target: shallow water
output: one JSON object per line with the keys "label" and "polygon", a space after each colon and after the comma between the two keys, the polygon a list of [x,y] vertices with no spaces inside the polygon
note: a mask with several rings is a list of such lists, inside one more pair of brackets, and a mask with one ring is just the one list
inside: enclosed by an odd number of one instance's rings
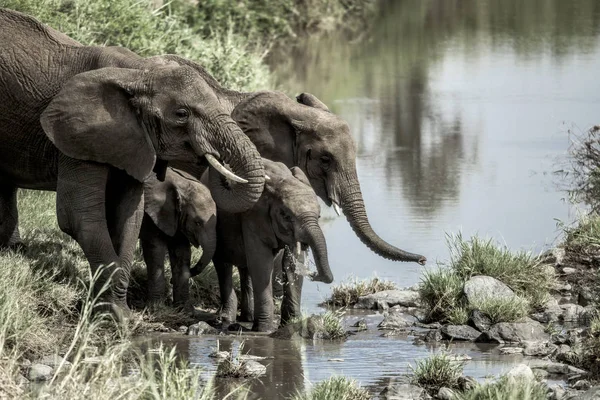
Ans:
{"label": "shallow water", "polygon": [[[569,141],[569,129],[579,133],[600,121],[600,3],[596,0],[430,0],[386,0],[373,23],[373,31],[361,41],[347,39],[333,34],[330,39],[309,40],[287,60],[277,62],[279,85],[291,92],[312,92],[349,123],[359,150],[358,171],[371,224],[382,237],[404,249],[426,255],[430,266],[449,257],[445,233],[481,234],[503,241],[512,249],[543,250],[561,236],[555,218],[568,223],[576,216],[566,201],[555,171],[563,168]],[[261,337],[245,339],[244,353],[274,357],[263,361],[268,367],[266,377],[250,384],[257,398],[283,398],[311,382],[317,382],[335,373],[355,378],[378,394],[388,379],[407,372],[407,364],[430,353],[429,347],[412,345],[412,337],[382,338],[374,326],[382,316],[374,314],[368,317],[372,330],[351,337],[346,343],[284,342]],[[406,287],[419,282],[423,268],[416,264],[395,263],[375,256],[355,237],[345,219],[326,209],[323,224],[336,283],[352,276],[363,278],[376,274]],[[499,356],[494,348],[453,344],[457,352],[471,355],[464,372],[479,378],[504,371],[522,360],[521,356]],[[167,336],[190,361],[214,371],[216,363],[207,356],[216,343],[217,337],[187,339],[182,336]],[[317,305],[330,293],[327,285],[307,282],[304,286],[303,307],[308,312],[321,312]],[[222,349],[240,341],[238,337],[219,338]]]}

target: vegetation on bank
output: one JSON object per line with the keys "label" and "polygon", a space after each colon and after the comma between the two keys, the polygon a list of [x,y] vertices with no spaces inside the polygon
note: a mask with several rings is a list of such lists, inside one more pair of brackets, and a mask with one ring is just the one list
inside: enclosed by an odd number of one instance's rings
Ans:
{"label": "vegetation on bank", "polygon": [[315,385],[308,391],[304,393],[297,393],[291,400],[367,400],[371,399],[371,395],[364,389],[359,386],[356,381],[343,377],[333,376],[328,379],[320,382]]}
{"label": "vegetation on bank", "polygon": [[324,303],[327,305],[341,307],[346,307],[351,306],[357,303],[360,297],[386,290],[393,290],[398,289],[396,283],[388,280],[382,280],[377,277],[362,280],[354,277],[338,284],[332,286],[332,294]]}
{"label": "vegetation on bank", "polygon": [[500,377],[497,381],[491,382],[479,385],[472,389],[464,392],[458,392],[455,397],[458,400],[511,400],[515,399],[532,400],[547,400],[547,386],[534,380],[520,379],[513,379],[506,377]]}
{"label": "vegetation on bank", "polygon": [[[451,255],[449,263],[441,268],[424,272],[419,291],[422,299],[427,309],[430,320],[461,324],[466,323],[470,310],[477,309],[488,315],[493,322],[512,322],[543,306],[548,297],[550,289],[554,281],[554,277],[540,260],[529,253],[521,251],[513,252],[489,239],[485,240],[475,236],[466,241],[460,233],[456,235],[448,235],[448,243]],[[505,283],[516,293],[518,297],[509,299],[503,298],[485,298],[474,304],[467,304],[463,291],[464,283],[475,275],[484,275],[493,277]]]}
{"label": "vegetation on bank", "polygon": [[463,376],[464,361],[456,360],[447,350],[442,350],[425,359],[417,361],[414,368],[411,364],[412,376],[412,382],[417,385],[423,388],[433,395],[437,394],[440,388],[445,387],[452,389],[459,387],[459,379]]}

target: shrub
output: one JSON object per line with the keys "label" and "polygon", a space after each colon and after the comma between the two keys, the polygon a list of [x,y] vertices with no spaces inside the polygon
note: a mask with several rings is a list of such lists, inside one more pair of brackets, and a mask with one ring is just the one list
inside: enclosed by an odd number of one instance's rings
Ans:
{"label": "shrub", "polygon": [[508,298],[498,297],[486,297],[479,299],[472,306],[472,308],[476,309],[487,315],[493,324],[501,322],[513,322],[525,317],[528,313],[530,308],[529,303],[527,300],[517,296]]}
{"label": "shrub", "polygon": [[432,394],[437,392],[441,387],[455,388],[458,387],[459,378],[463,375],[464,361],[455,361],[445,349],[423,360],[417,362],[415,367],[410,366],[412,373],[412,382],[422,387]]}
{"label": "shrub", "polygon": [[419,289],[420,296],[428,311],[428,319],[435,320],[449,321],[451,319],[459,319],[463,315],[456,314],[452,314],[460,311],[453,311],[456,307],[461,311],[465,309],[461,307],[461,300],[464,283],[462,279],[452,270],[442,268],[434,271],[425,271],[424,276],[422,277]]}
{"label": "shrub", "polygon": [[361,280],[355,278],[350,278],[346,281],[332,287],[332,293],[330,298],[325,301],[325,304],[335,306],[346,307],[358,303],[358,299],[362,296],[375,293],[386,290],[393,290],[397,289],[397,285],[393,282],[386,280],[382,280],[377,277]]}
{"label": "shrub", "polygon": [[571,200],[576,203],[583,202],[589,205],[594,213],[600,213],[600,126],[596,125],[581,134],[576,134],[572,131],[569,131],[572,143],[569,152],[569,166],[564,176],[568,179],[569,185],[567,191]]}
{"label": "shrub", "polygon": [[507,377],[503,377],[495,382],[478,385],[475,388],[463,393],[457,392],[455,396],[457,400],[511,400],[515,399],[530,400],[545,400],[547,397],[547,390],[544,384],[532,380],[520,379],[512,379]]}
{"label": "shrub", "polygon": [[333,376],[328,379],[320,382],[313,386],[310,390],[305,393],[297,393],[291,400],[368,400],[372,398],[366,390],[362,388],[353,380],[343,377]]}

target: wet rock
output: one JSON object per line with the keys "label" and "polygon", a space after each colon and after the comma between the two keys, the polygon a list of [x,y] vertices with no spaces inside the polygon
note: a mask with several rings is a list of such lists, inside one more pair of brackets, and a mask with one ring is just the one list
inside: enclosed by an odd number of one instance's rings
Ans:
{"label": "wet rock", "polygon": [[401,314],[397,313],[385,313],[383,321],[377,326],[381,329],[401,329],[411,327],[413,323],[404,318]]}
{"label": "wet rock", "polygon": [[452,389],[445,387],[441,387],[438,392],[436,397],[437,399],[446,400],[450,400],[454,399],[455,395],[454,391]]}
{"label": "wet rock", "polygon": [[481,332],[483,332],[487,330],[491,327],[492,323],[491,319],[487,315],[482,312],[478,310],[472,310],[469,316],[468,324]]}
{"label": "wet rock", "polygon": [[49,355],[51,356],[46,356],[39,360],[38,363],[41,364],[48,366],[54,369],[56,369],[62,362],[63,364],[63,368],[65,367],[69,367],[73,364],[70,362],[66,360],[62,357],[57,355]]}
{"label": "wet rock", "polygon": [[284,326],[279,328],[268,336],[272,337],[272,338],[288,340],[295,338],[299,338],[303,336],[301,336],[302,327],[300,321],[295,323],[290,323]]}
{"label": "wet rock", "polygon": [[566,392],[564,388],[560,385],[559,384],[555,384],[548,387],[548,394],[547,396],[549,400],[561,400],[565,398]]}
{"label": "wet rock", "polygon": [[42,364],[36,363],[31,365],[28,375],[28,379],[31,381],[44,381],[49,380],[52,376],[54,371],[52,367]]}
{"label": "wet rock", "polygon": [[504,283],[492,277],[481,275],[470,278],[467,282],[465,282],[463,290],[468,302],[474,304],[483,298],[490,298],[488,297],[509,299],[516,296],[514,292]]}
{"label": "wet rock", "polygon": [[243,377],[258,377],[266,374],[266,366],[256,361],[252,360],[246,360],[241,362],[240,373]]}
{"label": "wet rock", "polygon": [[405,383],[401,384],[396,384],[392,383],[385,388],[380,393],[381,398],[387,400],[417,400],[422,398],[425,393],[424,389],[418,386],[410,384]]}
{"label": "wet rock", "polygon": [[533,369],[533,372],[536,380],[539,381],[543,381],[548,379],[550,375],[550,373],[544,370],[540,369]]}
{"label": "wet rock", "polygon": [[219,334],[219,331],[215,328],[214,328],[207,323],[203,321],[202,321],[190,326],[189,326],[187,331],[187,335],[194,336],[206,334],[206,335],[211,334]]}
{"label": "wet rock", "polygon": [[576,304],[564,304],[559,307],[563,310],[560,319],[565,322],[580,322],[583,318],[585,311],[584,307]]}
{"label": "wet rock", "polygon": [[584,306],[584,307],[592,305],[593,306],[598,300],[597,296],[595,295],[593,290],[591,288],[587,287],[583,287],[579,289],[578,298],[578,304]]}
{"label": "wet rock", "polygon": [[223,359],[228,358],[230,355],[231,354],[227,351],[216,351],[216,350],[214,351],[207,356],[211,358]]}
{"label": "wet rock", "polygon": [[411,290],[387,290],[360,297],[354,308],[371,309],[381,309],[385,310],[391,307],[398,305],[405,307],[418,307],[420,298],[419,293]]}
{"label": "wet rock", "polygon": [[444,338],[447,339],[457,341],[473,341],[478,338],[482,333],[470,326],[466,325],[446,325],[441,328],[441,332]]}
{"label": "wet rock", "polygon": [[178,332],[183,333],[183,334],[187,333],[188,329],[188,327],[183,325],[178,328]]}
{"label": "wet rock", "polygon": [[505,375],[506,377],[511,378],[517,380],[530,381],[534,381],[535,379],[534,373],[530,367],[524,364],[519,364],[508,371]]}
{"label": "wet rock", "polygon": [[452,353],[447,355],[447,359],[451,361],[464,361],[473,360],[471,359],[473,358],[466,354],[456,354]]}
{"label": "wet rock", "polygon": [[499,350],[501,354],[507,355],[510,354],[522,354],[524,350],[523,348],[519,347],[504,347]]}
{"label": "wet rock", "polygon": [[596,400],[600,399],[600,386],[594,386],[589,389],[583,393],[578,398],[582,400]]}
{"label": "wet rock", "polygon": [[531,342],[527,341],[529,342],[525,342],[525,346],[523,354],[527,356],[546,356],[553,353],[557,350],[558,346],[548,342]]}
{"label": "wet rock", "polygon": [[458,378],[458,387],[462,392],[467,391],[475,388],[478,384],[477,380],[474,378],[470,376],[462,376]]}
{"label": "wet rock", "polygon": [[545,332],[543,325],[536,321],[530,320],[525,320],[527,321],[508,323],[504,322],[493,325],[487,332],[482,333],[480,337],[476,339],[478,342],[501,343],[515,343],[527,341],[547,341],[550,339],[550,335]]}
{"label": "wet rock", "polygon": [[367,324],[365,319],[361,319],[351,326],[357,328],[358,331],[364,331],[368,329]]}
{"label": "wet rock", "polygon": [[529,363],[529,367],[533,369],[541,369],[546,371],[551,374],[555,375],[578,374],[584,374],[586,371],[577,368],[569,365],[557,362],[553,362],[548,360],[531,360]]}
{"label": "wet rock", "polygon": [[405,329],[394,329],[390,330],[387,330],[379,336],[384,337],[391,337],[404,336],[408,336],[409,332]]}
{"label": "wet rock", "polygon": [[563,313],[563,311],[559,304],[557,300],[551,297],[546,303],[542,312],[532,314],[531,318],[539,322],[544,323],[556,322]]}
{"label": "wet rock", "polygon": [[580,390],[588,390],[591,386],[591,382],[585,379],[583,379],[575,382],[572,386],[573,389]]}
{"label": "wet rock", "polygon": [[429,343],[438,342],[442,340],[443,338],[441,331],[442,330],[432,330],[425,333],[422,338],[424,342]]}

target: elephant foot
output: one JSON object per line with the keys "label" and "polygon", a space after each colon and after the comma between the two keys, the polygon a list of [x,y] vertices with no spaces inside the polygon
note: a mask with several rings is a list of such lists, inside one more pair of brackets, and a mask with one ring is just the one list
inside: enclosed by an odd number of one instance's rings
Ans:
{"label": "elephant foot", "polygon": [[274,327],[272,323],[268,323],[254,322],[253,326],[252,327],[252,331],[256,332],[260,332],[271,333],[275,331]]}
{"label": "elephant foot", "polygon": [[132,313],[126,302],[118,302],[120,301],[113,302],[105,301],[101,301],[96,304],[93,309],[93,313],[96,315],[109,315],[119,324],[125,324],[132,317]]}
{"label": "elephant foot", "polygon": [[243,322],[253,322],[254,320],[254,318],[253,313],[242,312],[239,318],[238,317],[238,321]]}

